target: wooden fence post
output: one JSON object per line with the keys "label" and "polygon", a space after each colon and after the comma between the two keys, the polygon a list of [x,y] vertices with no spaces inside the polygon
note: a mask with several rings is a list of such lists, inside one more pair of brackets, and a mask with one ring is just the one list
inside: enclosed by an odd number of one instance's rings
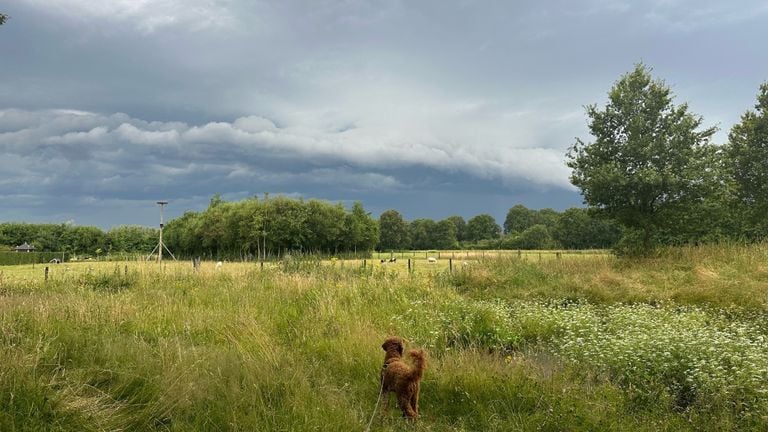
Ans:
{"label": "wooden fence post", "polygon": [[48,281],[49,271],[49,267],[46,266],[45,269],[45,279],[46,283]]}

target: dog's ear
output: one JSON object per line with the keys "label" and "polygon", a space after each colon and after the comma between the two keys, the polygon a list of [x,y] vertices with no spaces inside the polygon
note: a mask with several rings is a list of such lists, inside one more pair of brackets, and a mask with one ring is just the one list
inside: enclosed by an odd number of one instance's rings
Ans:
{"label": "dog's ear", "polygon": [[402,342],[397,341],[397,349],[399,354],[401,355],[403,354],[403,350],[404,348]]}

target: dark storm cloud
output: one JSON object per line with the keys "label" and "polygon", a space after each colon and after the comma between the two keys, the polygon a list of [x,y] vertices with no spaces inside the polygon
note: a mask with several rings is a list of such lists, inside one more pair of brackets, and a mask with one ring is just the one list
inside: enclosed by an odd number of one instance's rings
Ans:
{"label": "dark storm cloud", "polygon": [[12,17],[0,30],[0,199],[0,220],[75,220],[107,226],[117,223],[150,223],[155,219],[154,199],[173,198],[176,211],[202,208],[214,192],[235,199],[269,191],[345,201],[360,199],[371,209],[402,208],[408,217],[487,212],[497,214],[519,202],[532,206],[563,208],[581,201],[569,183],[563,155],[576,136],[589,140],[582,105],[602,102],[611,84],[637,61],[646,61],[707,124],[720,124],[720,142],[741,113],[750,106],[768,67],[762,45],[768,8],[761,2],[587,0],[582,2],[358,1],[354,0],[284,1],[192,0],[20,0],[2,8]]}

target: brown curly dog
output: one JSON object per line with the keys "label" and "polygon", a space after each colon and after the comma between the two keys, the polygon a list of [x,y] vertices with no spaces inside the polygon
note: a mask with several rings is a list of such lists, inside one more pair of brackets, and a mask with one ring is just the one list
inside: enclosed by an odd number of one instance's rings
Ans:
{"label": "brown curly dog", "polygon": [[386,352],[381,372],[381,391],[384,398],[383,407],[387,409],[390,392],[395,392],[398,404],[405,418],[414,419],[418,417],[418,403],[420,388],[420,384],[426,365],[426,359],[423,351],[410,350],[408,353],[414,364],[410,366],[402,360],[403,348],[403,340],[399,337],[388,337],[382,345],[382,349]]}

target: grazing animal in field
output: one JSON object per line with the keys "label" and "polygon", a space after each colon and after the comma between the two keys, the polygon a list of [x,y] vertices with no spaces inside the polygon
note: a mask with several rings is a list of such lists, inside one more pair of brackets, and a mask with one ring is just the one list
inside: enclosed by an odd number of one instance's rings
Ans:
{"label": "grazing animal in field", "polygon": [[426,359],[423,350],[410,350],[408,354],[413,363],[412,367],[403,361],[403,340],[399,337],[388,337],[382,345],[382,349],[386,352],[381,372],[381,394],[384,398],[383,409],[387,410],[389,399],[389,393],[395,393],[398,405],[404,417],[410,419],[416,419],[419,415],[418,403],[420,390],[420,384],[426,365]]}
{"label": "grazing animal in field", "polygon": [[392,257],[394,258],[390,258],[389,261],[391,263],[396,263],[397,259],[396,257]]}
{"label": "grazing animal in field", "polygon": [[438,260],[434,257],[428,257],[428,262],[431,263],[436,263],[437,261]]}
{"label": "grazing animal in field", "polygon": [[386,260],[385,259],[381,259],[380,262],[382,264],[386,263]]}
{"label": "grazing animal in field", "polygon": [[222,261],[218,261],[215,266],[216,270],[218,270],[223,266],[223,262]]}

